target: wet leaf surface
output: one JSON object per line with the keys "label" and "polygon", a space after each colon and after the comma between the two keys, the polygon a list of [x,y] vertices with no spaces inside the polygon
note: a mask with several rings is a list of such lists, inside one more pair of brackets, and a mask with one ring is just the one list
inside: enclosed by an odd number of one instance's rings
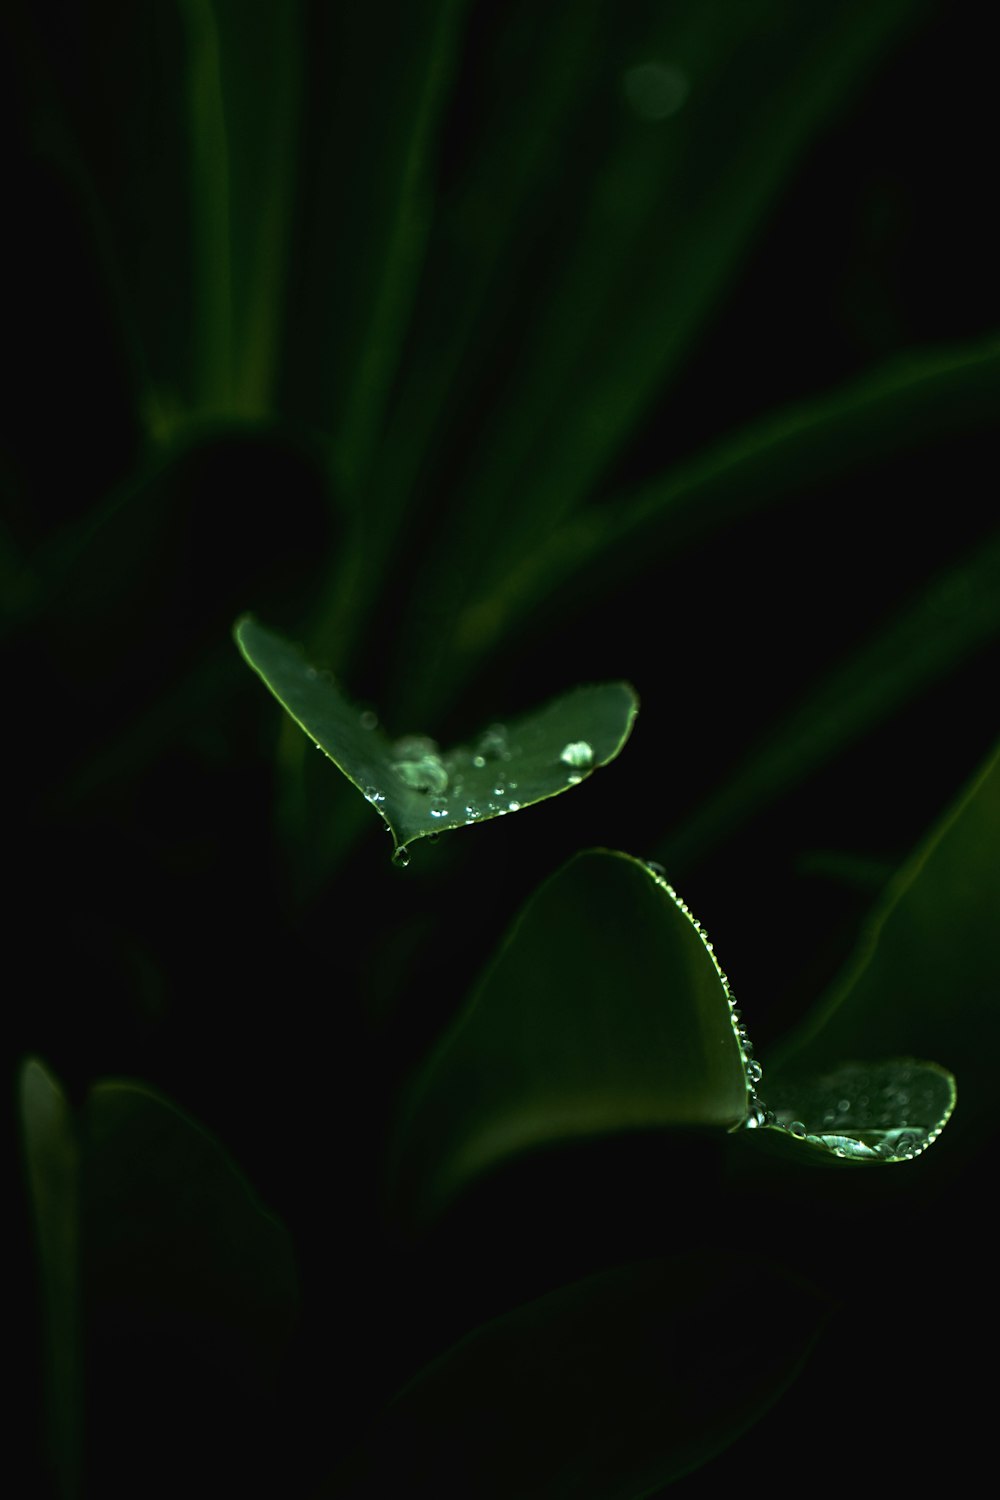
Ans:
{"label": "wet leaf surface", "polygon": [[510,724],[489,726],[473,745],[442,751],[430,737],[412,734],[391,742],[378,726],[375,715],[349,703],[330,676],[309,665],[297,647],[245,616],[234,629],[243,656],[290,715],[369,801],[393,834],[395,862],[408,863],[407,847],[419,839],[509,814],[571,789],[617,756],[630,734],[638,709],[637,695],[625,682],[583,687]]}

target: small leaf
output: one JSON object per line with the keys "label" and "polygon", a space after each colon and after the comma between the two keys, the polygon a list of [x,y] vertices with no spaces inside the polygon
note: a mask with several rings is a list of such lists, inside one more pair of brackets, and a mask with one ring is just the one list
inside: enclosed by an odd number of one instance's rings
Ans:
{"label": "small leaf", "polygon": [[925,1151],[940,1134],[955,1107],[956,1089],[954,1077],[938,1065],[909,1059],[896,1059],[878,1063],[848,1063],[823,1076],[801,1080],[791,1079],[768,1085],[767,1103],[776,1118],[770,1129],[779,1131],[796,1143],[849,1161],[896,1162],[911,1160]]}
{"label": "small leaf", "polygon": [[414,734],[392,743],[379,729],[373,717],[347,702],[331,679],[307,664],[299,649],[245,616],[235,626],[235,636],[243,656],[290,715],[376,808],[394,836],[394,859],[405,864],[407,846],[418,839],[514,812],[569,789],[617,756],[630,734],[639,704],[633,689],[623,682],[580,688],[509,726],[493,725],[474,745],[442,753],[432,739]]}
{"label": "small leaf", "polygon": [[887,888],[860,940],[856,954],[824,1000],[786,1040],[775,1058],[775,1073],[782,1078],[827,1070],[836,1057],[873,1058],[896,1050],[910,1054],[936,1053],[957,1076],[963,1090],[959,1129],[974,1146],[995,1119],[995,1059],[1000,1038],[995,997],[1000,955],[1000,930],[996,921],[1000,888],[1000,749],[995,749],[986,764]]}
{"label": "small leaf", "polygon": [[434,1212],[470,1179],[524,1149],[634,1128],[732,1126],[746,1115],[748,1090],[726,982],[702,931],[668,886],[641,861],[608,850],[580,853],[540,887],[525,908],[464,1011],[452,1025],[418,1079],[400,1132],[396,1186],[407,1203]]}
{"label": "small leaf", "polygon": [[762,1416],[794,1378],[826,1318],[827,1308],[811,1287],[744,1253],[691,1255],[616,1268],[555,1291],[480,1327],[417,1375],[389,1406],[356,1459],[346,1493],[358,1499],[392,1494],[484,1500],[638,1500],[711,1459]]}

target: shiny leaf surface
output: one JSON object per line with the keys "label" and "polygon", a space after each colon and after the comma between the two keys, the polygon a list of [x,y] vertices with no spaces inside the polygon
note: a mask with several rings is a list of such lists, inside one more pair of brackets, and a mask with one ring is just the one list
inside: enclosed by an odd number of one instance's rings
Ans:
{"label": "shiny leaf surface", "polygon": [[380,731],[374,716],[349,703],[329,676],[308,665],[298,649],[247,616],[238,622],[234,633],[243,656],[290,715],[377,810],[394,837],[394,860],[405,864],[407,846],[422,838],[512,813],[570,789],[617,756],[629,736],[639,706],[635,692],[624,682],[582,688],[509,725],[491,725],[473,746],[442,752],[433,739],[412,734],[392,742]]}

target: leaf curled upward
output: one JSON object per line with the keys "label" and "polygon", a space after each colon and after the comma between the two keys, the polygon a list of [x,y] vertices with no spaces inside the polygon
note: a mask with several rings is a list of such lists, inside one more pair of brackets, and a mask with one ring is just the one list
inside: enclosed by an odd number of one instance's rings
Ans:
{"label": "leaf curled upward", "polygon": [[395,863],[408,863],[408,846],[422,838],[513,813],[573,788],[617,756],[629,737],[638,709],[638,696],[626,682],[582,687],[513,722],[489,726],[473,744],[444,751],[428,736],[411,734],[392,742],[381,730],[375,715],[348,702],[332,679],[307,662],[298,648],[247,616],[237,622],[234,634],[242,655],[290,715],[372,805],[393,834]]}

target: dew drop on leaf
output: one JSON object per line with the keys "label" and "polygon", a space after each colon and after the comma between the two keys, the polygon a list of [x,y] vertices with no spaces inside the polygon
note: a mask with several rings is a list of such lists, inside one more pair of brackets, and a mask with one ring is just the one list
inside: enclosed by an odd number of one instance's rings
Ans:
{"label": "dew drop on leaf", "polygon": [[490,760],[508,760],[510,756],[507,740],[507,730],[502,724],[493,724],[481,736],[477,745],[477,753],[473,763],[480,767]]}
{"label": "dew drop on leaf", "polygon": [[567,743],[563,748],[560,755],[560,762],[575,769],[590,767],[593,763],[593,751],[589,742],[581,740]]}

